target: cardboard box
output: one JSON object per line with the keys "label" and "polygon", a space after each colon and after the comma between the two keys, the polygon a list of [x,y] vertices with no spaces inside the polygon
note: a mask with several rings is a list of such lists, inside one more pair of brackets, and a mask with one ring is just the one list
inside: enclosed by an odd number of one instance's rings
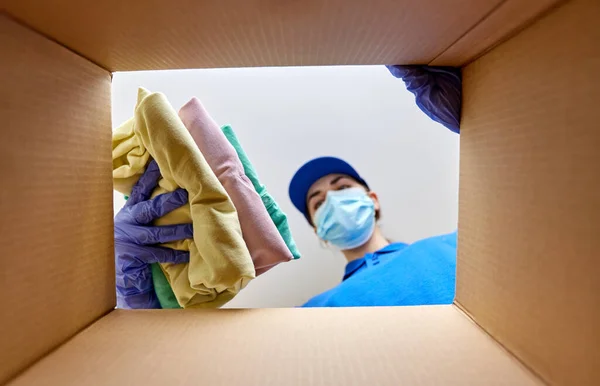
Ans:
{"label": "cardboard box", "polygon": [[[59,385],[77,384],[324,385],[527,385],[531,384],[600,385],[600,111],[600,3],[596,0],[455,0],[388,1],[328,0],[123,1],[7,0],[0,18],[0,110],[2,137],[0,144],[0,222],[2,273],[0,284],[0,383]],[[115,311],[112,227],[110,85],[112,71],[180,68],[344,64],[400,64],[416,63],[463,66],[464,94],[461,128],[461,156],[457,296],[453,306],[429,307],[183,311]]]}

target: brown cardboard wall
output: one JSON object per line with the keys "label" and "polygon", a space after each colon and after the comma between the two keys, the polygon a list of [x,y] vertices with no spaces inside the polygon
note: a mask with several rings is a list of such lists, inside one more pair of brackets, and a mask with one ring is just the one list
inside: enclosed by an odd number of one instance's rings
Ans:
{"label": "brown cardboard wall", "polygon": [[461,148],[459,244],[457,275],[457,302],[485,329],[550,383],[565,385],[600,385],[600,140],[600,3],[596,0],[575,0],[557,9],[535,24],[464,69],[464,95],[461,131]]}
{"label": "brown cardboard wall", "polygon": [[499,4],[502,0],[347,0],[230,0],[213,1],[179,0],[165,1],[161,0],[131,1],[113,0],[91,1],[69,0],[6,0],[8,12],[27,24],[111,71],[149,70],[185,68],[350,64],[424,64],[436,57],[475,25]]}
{"label": "brown cardboard wall", "polygon": [[0,193],[0,259],[2,267],[0,281],[0,383],[24,368],[114,307],[115,296],[111,201],[110,98],[110,74],[58,45],[0,15],[0,75],[1,79],[0,96],[0,173],[2,177]]}
{"label": "brown cardboard wall", "polygon": [[37,384],[50,385],[208,385],[289,386],[376,385],[380,386],[419,385],[541,385],[540,381],[453,306],[428,307],[321,309],[186,310],[141,311],[114,311],[31,368],[14,382],[12,386]]}

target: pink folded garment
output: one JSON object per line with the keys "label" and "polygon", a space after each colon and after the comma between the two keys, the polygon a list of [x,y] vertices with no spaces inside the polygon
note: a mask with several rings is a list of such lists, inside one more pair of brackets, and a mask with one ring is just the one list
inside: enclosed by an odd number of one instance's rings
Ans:
{"label": "pink folded garment", "polygon": [[244,168],[234,148],[229,142],[217,124],[211,117],[197,98],[193,98],[179,110],[179,116],[190,133],[211,168],[229,195],[237,211],[244,240],[254,263],[257,276],[265,272],[279,263],[292,260],[292,255],[269,215],[260,197],[244,172]]}

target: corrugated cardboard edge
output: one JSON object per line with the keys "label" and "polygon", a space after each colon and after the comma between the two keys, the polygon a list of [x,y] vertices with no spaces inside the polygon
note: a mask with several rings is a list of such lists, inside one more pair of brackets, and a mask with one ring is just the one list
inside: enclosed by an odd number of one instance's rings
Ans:
{"label": "corrugated cardboard edge", "polygon": [[464,317],[468,319],[482,331],[509,355],[516,361],[520,363],[520,365],[532,374],[536,376],[539,380],[547,384],[549,384],[548,380],[544,379],[545,378],[520,358],[499,341],[482,326],[476,321],[473,317],[459,302],[455,301],[453,304],[457,311],[461,313]]}
{"label": "corrugated cardboard edge", "polygon": [[112,206],[110,148],[111,123],[110,108],[110,73],[16,22],[3,13],[0,17],[0,40],[4,56],[0,64],[2,81],[2,141],[0,145],[0,172],[3,184],[11,188],[0,190],[0,228],[3,238],[0,246],[4,277],[0,282],[0,308],[4,311],[0,323],[0,363],[0,382],[7,380],[110,311],[115,306],[113,231],[112,214],[106,209]]}
{"label": "corrugated cardboard edge", "polygon": [[481,20],[446,49],[428,63],[433,66],[464,66],[480,57],[502,43],[508,40],[567,0],[503,0]]}
{"label": "corrugated cardboard edge", "polygon": [[112,82],[113,73],[108,69],[101,64],[86,56],[81,53],[74,50],[64,44],[58,40],[47,34],[39,30],[32,26],[27,24],[27,22],[8,12],[4,10],[0,10],[0,18],[3,16],[24,28],[36,33],[37,34],[52,42],[66,50],[84,59],[98,67],[108,72]]}
{"label": "corrugated cardboard edge", "polygon": [[102,314],[95,319],[82,326],[72,334],[64,339],[63,341],[41,353],[30,361],[27,366],[19,369],[10,374],[8,378],[0,379],[0,385],[10,384],[18,379],[44,359],[53,355],[80,335],[116,310],[114,307]]}

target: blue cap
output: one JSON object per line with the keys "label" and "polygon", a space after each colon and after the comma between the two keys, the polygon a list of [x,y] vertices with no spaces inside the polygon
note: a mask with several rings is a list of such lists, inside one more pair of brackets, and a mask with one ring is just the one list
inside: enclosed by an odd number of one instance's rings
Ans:
{"label": "blue cap", "polygon": [[289,196],[293,204],[300,212],[304,214],[305,218],[311,223],[310,216],[309,216],[306,197],[310,188],[316,181],[325,176],[332,174],[343,174],[351,177],[368,188],[367,184],[350,164],[338,158],[332,157],[320,157],[307,162],[293,176],[289,186]]}

